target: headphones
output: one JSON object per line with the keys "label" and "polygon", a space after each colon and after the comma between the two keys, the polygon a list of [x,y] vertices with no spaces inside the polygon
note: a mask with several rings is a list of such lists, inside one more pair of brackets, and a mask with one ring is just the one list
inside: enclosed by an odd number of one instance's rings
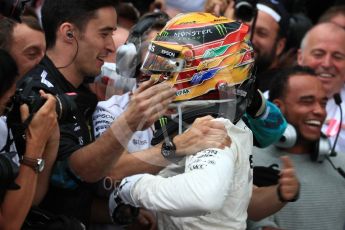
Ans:
{"label": "headphones", "polygon": [[141,44],[144,39],[143,38],[144,34],[153,26],[157,23],[165,23],[169,20],[169,16],[164,12],[158,11],[160,12],[156,12],[144,15],[143,17],[139,19],[138,23],[133,26],[131,30],[127,40],[125,44],[120,46],[116,51],[116,72],[121,76],[126,77],[130,77],[135,78],[139,70],[141,62]]}
{"label": "headphones", "polygon": [[70,39],[73,39],[74,37],[74,36],[73,32],[69,30],[69,31],[66,32],[66,36]]}
{"label": "headphones", "polygon": [[[310,155],[312,161],[318,162],[320,163],[324,161],[327,157],[331,156],[335,156],[336,154],[332,149],[331,143],[327,136],[325,134],[321,133],[320,139],[314,143],[313,150],[311,154]],[[275,143],[275,146],[281,148],[289,148],[293,147],[296,143],[297,142],[298,134],[295,128],[290,124],[288,124],[287,127],[279,141]]]}
{"label": "headphones", "polygon": [[67,67],[71,65],[75,60],[77,56],[79,50],[79,46],[77,38],[76,40],[75,38],[72,30],[68,30],[66,33],[67,38],[70,40],[74,39],[76,43],[76,50],[74,55],[71,61],[67,64],[66,65],[57,67],[57,69],[62,69]]}

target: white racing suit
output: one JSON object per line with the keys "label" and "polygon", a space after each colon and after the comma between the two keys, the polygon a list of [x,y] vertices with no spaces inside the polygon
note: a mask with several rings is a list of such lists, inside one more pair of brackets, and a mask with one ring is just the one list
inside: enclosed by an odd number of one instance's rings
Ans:
{"label": "white racing suit", "polygon": [[[230,148],[220,149],[213,148],[207,149],[185,158],[185,165],[183,166],[182,173],[176,175],[170,167],[163,169],[160,175],[140,174],[125,178],[115,193],[126,203],[138,207],[143,207],[157,212],[159,229],[234,229],[246,229],[247,209],[252,193],[252,181],[251,156],[253,144],[252,134],[249,128],[241,120],[235,125],[228,120],[221,118],[217,118],[224,123],[232,142]],[[110,209],[112,209],[112,200],[114,200],[113,194],[110,199]]]}

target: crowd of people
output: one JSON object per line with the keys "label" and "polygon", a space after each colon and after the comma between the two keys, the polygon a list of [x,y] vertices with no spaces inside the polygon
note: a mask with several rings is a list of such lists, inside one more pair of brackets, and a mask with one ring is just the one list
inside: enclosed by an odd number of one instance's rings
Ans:
{"label": "crowd of people", "polygon": [[210,0],[188,1],[152,0],[147,2],[123,0],[38,0],[24,1],[0,0],[0,183],[0,229],[250,229],[345,229],[345,171],[345,135],[342,112],[345,98],[345,5],[339,1],[331,1],[316,18],[308,1],[260,0]]}

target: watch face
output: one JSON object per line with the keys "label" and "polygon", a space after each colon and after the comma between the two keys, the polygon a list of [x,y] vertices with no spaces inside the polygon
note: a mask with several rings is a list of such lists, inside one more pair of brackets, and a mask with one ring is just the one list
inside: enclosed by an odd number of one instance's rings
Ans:
{"label": "watch face", "polygon": [[167,149],[162,149],[162,155],[165,157],[169,157],[169,156],[171,153],[171,151]]}
{"label": "watch face", "polygon": [[38,172],[42,172],[44,168],[45,164],[45,161],[42,159],[38,159],[37,162]]}
{"label": "watch face", "polygon": [[172,157],[176,156],[175,155],[176,148],[173,142],[169,141],[167,142],[163,142],[162,148],[161,152],[163,156],[167,158]]}

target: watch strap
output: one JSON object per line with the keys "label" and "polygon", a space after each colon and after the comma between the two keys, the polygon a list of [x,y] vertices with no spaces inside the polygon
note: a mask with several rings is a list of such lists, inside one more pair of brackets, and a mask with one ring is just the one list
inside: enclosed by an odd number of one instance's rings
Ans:
{"label": "watch strap", "polygon": [[36,173],[39,173],[39,161],[42,161],[42,159],[38,158],[37,159],[24,156],[22,156],[20,160],[20,163],[27,166],[31,167]]}

